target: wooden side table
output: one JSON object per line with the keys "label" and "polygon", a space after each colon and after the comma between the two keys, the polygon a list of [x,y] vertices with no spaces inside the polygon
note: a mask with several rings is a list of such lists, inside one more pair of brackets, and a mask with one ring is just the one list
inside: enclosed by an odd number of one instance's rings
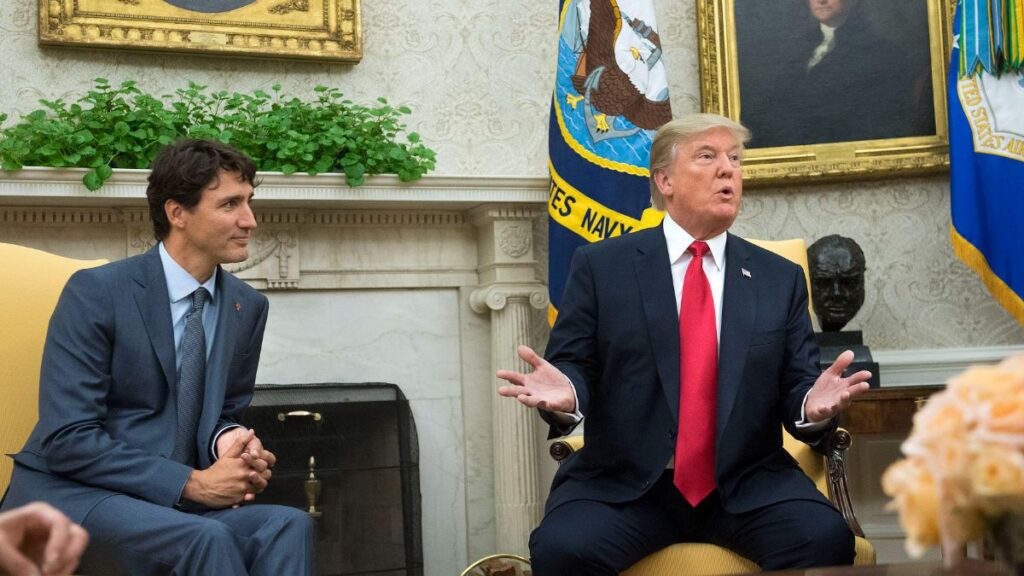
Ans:
{"label": "wooden side table", "polygon": [[943,390],[945,386],[907,386],[874,388],[856,397],[850,407],[841,414],[841,425],[854,435],[854,439],[861,434],[890,433],[907,433],[911,430],[913,417],[920,403],[936,392]]}

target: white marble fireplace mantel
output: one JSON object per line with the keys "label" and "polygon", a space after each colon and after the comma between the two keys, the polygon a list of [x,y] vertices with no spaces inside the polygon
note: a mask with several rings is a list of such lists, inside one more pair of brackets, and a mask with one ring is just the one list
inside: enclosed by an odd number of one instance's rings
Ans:
{"label": "white marble fireplace mantel", "polygon": [[[360,187],[349,187],[342,175],[334,174],[307,175],[303,173],[288,175],[261,172],[257,174],[261,182],[257,190],[258,201],[273,207],[370,209],[374,208],[445,209],[467,209],[487,203],[541,204],[547,200],[548,180],[544,178],[428,176],[414,182],[401,182],[396,176],[386,175],[371,177]],[[113,206],[128,203],[142,206],[149,170],[117,170],[98,192],[90,192],[80,182],[86,170],[26,167],[18,172],[0,172],[0,202],[6,205],[22,205]]]}
{"label": "white marble fireplace mantel", "polygon": [[[532,415],[511,403],[496,403],[494,367],[515,367],[514,344],[532,338],[531,321],[548,302],[534,252],[538,222],[543,225],[548,186],[547,179],[429,176],[409,184],[392,177],[374,177],[358,188],[347,187],[342,176],[260,174],[255,207],[258,223],[248,261],[227,268],[268,295],[271,305],[258,381],[267,384],[387,382],[399,385],[409,400],[419,436],[425,575],[456,575],[475,557],[497,550],[525,553],[526,528],[537,523],[542,505]],[[80,182],[84,171],[29,168],[13,173],[0,172],[0,240],[74,257],[120,259],[144,251],[154,243],[145,198],[147,170],[120,170],[97,192],[88,192]]]}

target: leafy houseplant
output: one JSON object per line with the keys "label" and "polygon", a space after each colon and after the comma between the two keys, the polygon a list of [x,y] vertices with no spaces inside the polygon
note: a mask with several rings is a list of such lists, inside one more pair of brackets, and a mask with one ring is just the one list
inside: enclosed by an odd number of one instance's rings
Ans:
{"label": "leafy houseplant", "polygon": [[[141,91],[133,80],[122,82],[117,88],[101,77],[86,95],[70,105],[62,100],[40,100],[44,108],[29,113],[18,123],[0,130],[0,169],[13,172],[27,165],[89,168],[82,181],[89,190],[97,190],[112,174],[112,168],[147,168],[161,147],[181,137],[216,139],[230,144],[254,158],[259,170],[314,174],[329,172],[343,172],[349,186],[360,186],[367,175],[394,173],[404,182],[418,179],[435,166],[435,153],[421,143],[419,135],[411,131],[400,141],[406,129],[401,117],[410,113],[408,107],[391,107],[383,97],[374,108],[349,102],[338,89],[318,86],[311,102],[282,94],[280,85],[274,85],[271,94],[258,89],[249,94],[208,91],[207,87],[190,81],[187,88],[177,90],[174,95],[154,96]],[[0,114],[0,126],[8,117]]]}

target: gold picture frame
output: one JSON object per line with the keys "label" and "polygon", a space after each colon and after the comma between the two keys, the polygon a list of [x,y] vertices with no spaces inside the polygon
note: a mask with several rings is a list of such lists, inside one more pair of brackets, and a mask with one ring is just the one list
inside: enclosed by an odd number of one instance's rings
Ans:
{"label": "gold picture frame", "polygon": [[359,61],[362,57],[362,39],[359,0],[39,0],[39,44],[51,45],[142,50],[162,50],[236,56],[343,61]]}
{"label": "gold picture frame", "polygon": [[[950,25],[954,0],[862,0],[850,3],[862,13],[850,13],[834,31],[831,47],[819,48],[825,43],[820,10],[812,13],[808,0],[697,0],[702,110],[739,120],[750,128],[754,136],[744,155],[744,181],[755,186],[874,178],[941,171],[949,168],[946,80],[951,38]],[[900,38],[891,40],[882,34],[886,28],[900,28]],[[841,57],[843,76],[827,75],[838,70]],[[814,63],[813,49],[824,53]],[[857,39],[852,46],[841,42],[851,37]],[[840,34],[844,26],[858,26]]]}

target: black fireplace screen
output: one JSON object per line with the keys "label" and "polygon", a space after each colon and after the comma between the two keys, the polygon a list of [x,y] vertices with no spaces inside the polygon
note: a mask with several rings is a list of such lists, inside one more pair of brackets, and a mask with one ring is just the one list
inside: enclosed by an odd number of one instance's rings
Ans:
{"label": "black fireplace screen", "polygon": [[316,520],[318,574],[326,576],[422,576],[423,568],[418,442],[414,422],[407,401],[398,386],[387,384],[309,384],[281,386],[260,384],[243,423],[253,429],[278,459],[270,485],[257,501],[291,506],[308,511]]}

